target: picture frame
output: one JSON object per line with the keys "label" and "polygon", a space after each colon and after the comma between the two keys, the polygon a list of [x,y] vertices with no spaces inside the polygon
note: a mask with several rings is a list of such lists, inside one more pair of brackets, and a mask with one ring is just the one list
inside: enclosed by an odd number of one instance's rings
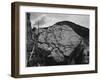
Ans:
{"label": "picture frame", "polygon": [[[97,46],[97,7],[95,6],[89,6],[73,5],[53,4],[36,3],[26,2],[13,2],[11,5],[11,76],[17,78],[33,77],[52,76],[67,75],[78,74],[97,73]],[[68,31],[66,30],[62,31],[63,39],[59,41],[58,38],[53,38],[59,34],[60,36],[60,32],[58,30],[58,26],[60,30],[61,29],[68,29]],[[65,45],[63,46],[72,44],[75,47],[71,47],[69,51],[69,47],[65,48],[60,52],[62,48],[60,45]],[[55,50],[56,49],[57,53],[54,53],[51,49]],[[54,33],[53,35],[49,36],[49,33]],[[69,37],[74,35],[74,37],[71,37],[69,41]],[[44,37],[46,37],[46,40],[44,40]],[[52,44],[54,44],[54,47],[52,47]],[[67,52],[65,52],[65,49],[67,49]],[[79,55],[82,53],[81,57]],[[77,58],[76,54],[77,55],[79,56]],[[86,55],[86,56],[83,55],[87,54]],[[35,28],[33,27],[36,26]],[[54,32],[49,32],[52,31]],[[45,42],[47,41],[48,43]],[[67,42],[70,41],[72,42]],[[66,44],[69,43],[71,44]]]}

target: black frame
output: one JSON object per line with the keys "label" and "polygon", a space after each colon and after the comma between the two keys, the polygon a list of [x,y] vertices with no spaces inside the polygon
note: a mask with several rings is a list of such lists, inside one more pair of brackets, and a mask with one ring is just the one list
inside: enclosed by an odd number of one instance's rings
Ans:
{"label": "black frame", "polygon": [[[11,39],[11,44],[12,42],[11,47],[12,45],[11,50],[12,51],[11,54],[12,52],[11,56],[12,54],[11,59],[11,76],[16,78],[29,77],[34,77],[47,76],[66,75],[78,74],[93,73],[97,73],[97,48],[98,50],[97,45],[97,7],[95,6],[88,6],[72,5],[64,5],[58,4],[60,5],[56,4],[50,4],[36,3],[20,2],[13,2],[11,5],[12,14],[10,15],[12,16],[11,20],[12,18],[11,22],[12,26],[11,35],[12,36]],[[95,53],[95,70],[87,71],[81,71],[71,72],[67,72],[51,73],[36,74],[32,74],[20,75],[19,72],[19,33],[20,35],[19,28],[19,22],[20,24],[19,19],[19,14],[20,16],[19,11],[19,6],[41,6],[39,7],[43,6],[46,7],[50,7],[54,8],[52,7],[61,8],[67,8],[82,9],[95,10],[95,50],[96,48]]]}

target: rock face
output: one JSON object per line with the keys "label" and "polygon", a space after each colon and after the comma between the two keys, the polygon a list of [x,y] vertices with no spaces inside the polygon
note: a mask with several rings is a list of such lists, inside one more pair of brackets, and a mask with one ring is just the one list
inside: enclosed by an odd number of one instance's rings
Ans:
{"label": "rock face", "polygon": [[[54,65],[59,64],[57,65],[64,64],[76,64],[74,63],[82,64],[83,62],[85,63],[83,58],[84,58],[83,54],[82,53],[87,51],[83,51],[83,49],[85,49],[84,45],[86,44],[85,42],[87,41],[88,43],[88,38],[87,36],[89,35],[84,35],[84,33],[79,34],[81,33],[78,32],[82,32],[81,30],[85,30],[88,31],[88,29],[82,27],[82,29],[81,29],[81,25],[79,30],[79,25],[77,29],[77,25],[73,23],[70,23],[66,21],[66,23],[65,25],[65,21],[61,22],[59,22],[49,27],[45,28],[33,29],[32,37],[33,43],[32,49],[31,51],[32,57],[34,54],[35,58],[31,57],[31,59],[30,59],[32,63],[31,62],[31,67],[36,61],[38,64],[32,66],[50,65]],[[77,58],[79,57],[79,55],[81,59],[79,63]],[[74,24],[74,25],[75,26],[71,26],[70,24]],[[48,64],[48,59],[49,61],[50,64]],[[81,52],[81,56],[80,56],[80,52]],[[89,62],[88,60],[87,64]],[[50,62],[51,59],[51,64]],[[87,34],[89,34],[88,32]],[[88,46],[87,44],[86,48],[87,46]],[[38,59],[35,59],[36,58]]]}

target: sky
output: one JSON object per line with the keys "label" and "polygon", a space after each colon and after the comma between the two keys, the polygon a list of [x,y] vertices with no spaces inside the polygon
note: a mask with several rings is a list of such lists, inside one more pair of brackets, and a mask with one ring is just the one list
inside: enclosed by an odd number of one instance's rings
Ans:
{"label": "sky", "polygon": [[56,13],[58,14],[54,13],[37,13],[31,12],[33,13],[29,13],[31,14],[30,19],[32,28],[34,27],[32,26],[37,27],[38,24],[36,23],[39,22],[39,27],[42,27],[40,28],[45,27],[51,26],[57,22],[64,21],[70,21],[80,25],[84,27],[90,28],[89,27],[89,15],[84,15],[80,14],[82,15],[77,14],[79,15],[75,14],[60,14]]}

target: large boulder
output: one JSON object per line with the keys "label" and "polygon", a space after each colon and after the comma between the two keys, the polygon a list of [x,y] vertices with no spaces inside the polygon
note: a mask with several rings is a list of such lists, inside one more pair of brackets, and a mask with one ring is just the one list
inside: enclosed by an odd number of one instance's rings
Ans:
{"label": "large boulder", "polygon": [[[75,60],[74,62],[73,59],[74,56],[77,61],[77,55],[80,55],[80,51],[82,53],[81,49],[79,48],[81,47],[83,50],[83,47],[80,46],[82,46],[85,44],[86,45],[85,41],[86,42],[88,43],[88,38],[89,36],[87,34],[89,34],[89,30],[87,28],[83,27],[80,26],[74,23],[67,21],[61,21],[63,22],[59,22],[53,25],[46,28],[42,28],[36,29],[33,31],[32,38],[34,43],[32,44],[36,44],[38,45],[33,45],[33,47],[37,47],[38,49],[37,53],[44,55],[47,55],[44,57],[43,58],[49,59],[47,58],[52,58],[55,62],[59,63],[63,63],[65,61],[66,65],[67,64],[66,62],[68,62],[68,64],[72,64],[71,63],[75,64]],[[83,32],[87,31],[85,32],[87,32],[86,34],[86,36]],[[40,57],[42,58],[41,55]],[[81,62],[76,62],[79,63]],[[40,48],[41,50],[39,50]],[[42,52],[40,51],[42,50]],[[78,51],[79,49],[79,53]],[[49,55],[48,53],[49,51]],[[52,66],[52,63],[51,64]]]}

